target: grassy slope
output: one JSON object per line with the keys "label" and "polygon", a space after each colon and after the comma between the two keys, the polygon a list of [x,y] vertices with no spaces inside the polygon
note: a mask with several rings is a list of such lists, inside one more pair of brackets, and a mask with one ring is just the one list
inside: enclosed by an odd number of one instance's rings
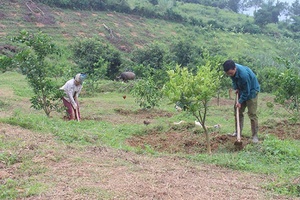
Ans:
{"label": "grassy slope", "polygon": [[[46,15],[42,16],[37,14],[31,14],[24,3],[11,3],[6,0],[0,8],[0,11],[3,16],[1,20],[0,25],[3,29],[0,30],[0,37],[4,39],[7,36],[16,34],[19,30],[24,29],[31,31],[36,31],[40,30],[52,36],[56,42],[67,50],[67,45],[71,44],[74,38],[83,37],[99,37],[113,44],[124,53],[131,52],[133,49],[142,47],[153,41],[160,41],[165,44],[169,44],[173,41],[179,38],[190,38],[197,44],[202,47],[209,49],[212,54],[219,54],[233,58],[246,57],[253,62],[249,65],[260,66],[273,64],[273,57],[280,56],[285,57],[289,60],[293,61],[298,60],[296,53],[299,49],[295,41],[288,39],[279,39],[272,36],[243,34],[210,29],[209,27],[204,28],[196,27],[154,19],[150,19],[113,12],[100,12],[80,11],[64,10],[48,7],[43,5],[39,5]],[[232,27],[247,20],[253,20],[252,18],[244,15],[240,15],[225,11],[201,6],[189,6],[184,4],[179,7],[181,12],[186,12],[204,21],[213,20],[220,21]],[[104,24],[112,30],[113,36],[105,28]]]}
{"label": "grassy slope", "polygon": [[[59,45],[66,47],[76,37],[83,37],[98,36],[104,39],[110,39],[118,48],[130,50],[145,45],[149,42],[157,40],[167,43],[178,37],[192,37],[200,45],[216,51],[222,51],[225,56],[250,55],[254,54],[262,59],[269,59],[273,56],[293,54],[296,48],[292,40],[279,40],[266,36],[257,36],[234,33],[227,33],[206,28],[197,28],[155,19],[148,19],[111,12],[95,12],[63,10],[40,6],[55,18],[55,24],[45,25],[38,22],[28,22],[24,20],[29,13],[24,4],[6,1],[1,5],[0,10],[4,15],[0,22],[0,38],[4,40],[5,36],[12,35],[23,28],[32,31],[41,30],[51,35]],[[104,120],[98,123],[87,121],[80,124],[74,123],[65,124],[58,115],[51,119],[45,118],[42,112],[35,111],[29,108],[29,100],[31,91],[26,84],[23,76],[13,73],[6,73],[1,75],[0,91],[6,93],[0,97],[1,108],[12,115],[4,116],[1,121],[22,126],[40,132],[51,132],[64,142],[78,142],[82,144],[99,143],[127,150],[132,148],[124,144],[124,139],[135,133],[143,132],[144,128],[138,124],[132,128],[130,124],[120,125]],[[209,157],[205,155],[199,155],[191,158],[197,160],[214,163],[232,168],[279,175],[278,182],[283,181],[283,191],[286,187],[287,179],[299,176],[299,171],[294,159],[289,160],[289,153],[278,153],[276,149],[291,149],[283,147],[279,144],[271,144],[275,146],[259,146],[260,150],[250,146],[247,151],[235,154],[229,153],[222,153]],[[105,119],[106,115],[113,115],[113,109],[119,108],[128,109],[137,108],[132,98],[125,104],[119,93],[110,93],[91,98],[82,98],[84,105],[83,115],[90,115],[95,118],[99,117]],[[232,118],[228,118],[228,110],[232,106],[211,111],[209,123],[214,124],[221,121],[224,125],[222,130],[224,134],[232,130],[231,124],[233,124]],[[260,123],[267,123],[271,118],[275,120],[288,117],[282,108],[267,109],[265,102],[261,102]],[[176,116],[172,119],[161,119],[162,124],[166,124],[172,120],[177,121],[186,116]],[[104,23],[113,30],[115,36],[112,40],[103,25]],[[287,171],[282,171],[287,161],[292,167]],[[280,158],[275,155],[276,153],[280,156],[287,155],[288,159]],[[38,16],[32,16],[32,21],[38,21]],[[172,106],[166,105],[162,108],[170,110]],[[246,121],[245,127],[249,132],[249,125]],[[294,145],[284,144],[288,147],[294,147]],[[266,159],[265,152],[270,154]],[[275,158],[280,160],[274,163]],[[75,136],[74,132],[79,133]],[[98,109],[94,109],[96,105]]]}

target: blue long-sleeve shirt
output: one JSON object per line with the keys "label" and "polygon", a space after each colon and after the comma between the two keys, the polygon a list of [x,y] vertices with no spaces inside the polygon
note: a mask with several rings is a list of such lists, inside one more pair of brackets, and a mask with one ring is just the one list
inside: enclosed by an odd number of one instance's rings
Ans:
{"label": "blue long-sleeve shirt", "polygon": [[256,76],[250,68],[239,64],[236,64],[236,72],[234,76],[232,78],[231,76],[233,87],[236,91],[237,88],[239,91],[239,103],[242,103],[248,100],[255,98],[257,94],[260,90],[260,86],[259,84]]}

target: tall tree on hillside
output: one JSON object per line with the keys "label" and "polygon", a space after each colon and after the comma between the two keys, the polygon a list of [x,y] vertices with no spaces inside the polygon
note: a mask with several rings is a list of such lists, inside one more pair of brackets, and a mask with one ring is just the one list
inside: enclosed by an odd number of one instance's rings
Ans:
{"label": "tall tree on hillside", "polygon": [[195,45],[191,39],[187,39],[183,40],[176,40],[171,44],[170,48],[170,52],[169,59],[168,57],[169,62],[173,62],[176,64],[178,64],[183,67],[188,67],[189,69],[194,68],[195,68],[195,65],[199,64],[199,63],[202,58],[202,49],[201,49]]}
{"label": "tall tree on hillside", "polygon": [[147,0],[153,5],[158,5],[158,0]]}
{"label": "tall tree on hillside", "polygon": [[271,14],[268,10],[260,9],[254,12],[254,21],[255,19],[254,23],[260,26],[264,26],[269,23],[271,22]]}
{"label": "tall tree on hillside", "polygon": [[293,16],[300,16],[300,4],[299,0],[294,0],[296,1],[292,3],[290,8],[289,11],[290,15]]}
{"label": "tall tree on hillside", "polygon": [[227,7],[234,12],[238,13],[241,9],[242,8],[241,1],[243,0],[228,0]]}
{"label": "tall tree on hillside", "polygon": [[103,43],[102,41],[97,38],[87,38],[83,39],[79,37],[71,46],[71,48],[73,55],[74,62],[78,65],[82,72],[87,73],[89,76],[96,73],[96,69],[105,66],[99,64],[102,63],[108,64],[106,73],[102,73],[102,78],[108,78],[113,80],[118,73],[119,73],[119,69],[122,62],[121,56],[119,51],[118,51],[112,46],[108,44]]}
{"label": "tall tree on hillside", "polygon": [[291,28],[291,30],[296,32],[300,31],[300,4],[299,0],[295,0],[295,2],[293,2],[289,8],[289,14],[292,20],[292,22],[289,27],[290,30]]}
{"label": "tall tree on hillside", "polygon": [[149,66],[151,68],[158,70],[158,69],[162,69],[163,67],[166,51],[164,45],[160,43],[156,42],[153,43],[147,46],[143,49],[137,49],[132,53],[132,57],[131,60],[136,63],[139,64],[141,64],[145,66]]}
{"label": "tall tree on hillside", "polygon": [[270,0],[266,3],[263,3],[261,7],[262,8],[255,12],[254,11],[254,15],[255,23],[258,25],[263,26],[269,23],[278,23],[279,21],[279,17],[281,12],[285,10],[287,6],[287,4],[282,2],[277,2],[274,6],[272,0]]}
{"label": "tall tree on hillside", "polygon": [[291,25],[290,24],[290,29],[295,32],[300,32],[300,16],[293,16],[291,17],[293,21]]}
{"label": "tall tree on hillside", "polygon": [[244,0],[244,1],[243,3],[246,8],[249,8],[254,7],[255,10],[253,11],[256,12],[258,8],[259,8],[263,5],[264,1],[265,0]]}
{"label": "tall tree on hillside", "polygon": [[227,4],[226,0],[211,0],[211,6],[221,8],[219,9],[224,9],[225,8]]}

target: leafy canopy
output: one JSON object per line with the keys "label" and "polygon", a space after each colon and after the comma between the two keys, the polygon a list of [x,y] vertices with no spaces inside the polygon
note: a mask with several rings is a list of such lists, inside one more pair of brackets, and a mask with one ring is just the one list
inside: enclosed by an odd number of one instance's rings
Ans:
{"label": "leafy canopy", "polygon": [[53,81],[53,77],[55,77],[55,72],[51,69],[53,68],[51,60],[50,55],[59,53],[59,49],[52,43],[52,39],[47,35],[41,32],[35,33],[37,34],[32,34],[24,30],[23,30],[14,39],[15,42],[24,45],[19,53],[14,56],[14,61],[21,70],[23,74],[25,74],[29,83],[33,90],[34,95],[30,100],[33,108],[40,110],[41,108],[45,113],[48,117],[53,110],[60,111],[61,107],[59,101],[62,97],[62,93],[59,89],[59,86]]}
{"label": "leafy canopy", "polygon": [[179,104],[183,109],[188,111],[192,113],[200,123],[204,130],[206,138],[207,147],[207,151],[210,155],[211,151],[210,142],[208,131],[205,125],[208,108],[208,103],[214,95],[215,96],[219,87],[220,81],[217,74],[218,73],[216,70],[212,70],[211,62],[206,62],[206,66],[199,66],[195,75],[186,68],[181,68],[178,66],[173,70],[168,71],[169,78],[169,82],[166,83],[164,89],[165,93],[172,103]]}

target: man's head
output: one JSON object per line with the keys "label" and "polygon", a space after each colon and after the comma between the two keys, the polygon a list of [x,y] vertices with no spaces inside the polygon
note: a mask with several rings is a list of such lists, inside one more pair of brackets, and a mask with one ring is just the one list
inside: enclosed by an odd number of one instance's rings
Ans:
{"label": "man's head", "polygon": [[235,62],[231,60],[228,60],[224,62],[223,65],[224,72],[229,76],[231,76],[231,77],[235,75],[236,71],[236,67]]}

